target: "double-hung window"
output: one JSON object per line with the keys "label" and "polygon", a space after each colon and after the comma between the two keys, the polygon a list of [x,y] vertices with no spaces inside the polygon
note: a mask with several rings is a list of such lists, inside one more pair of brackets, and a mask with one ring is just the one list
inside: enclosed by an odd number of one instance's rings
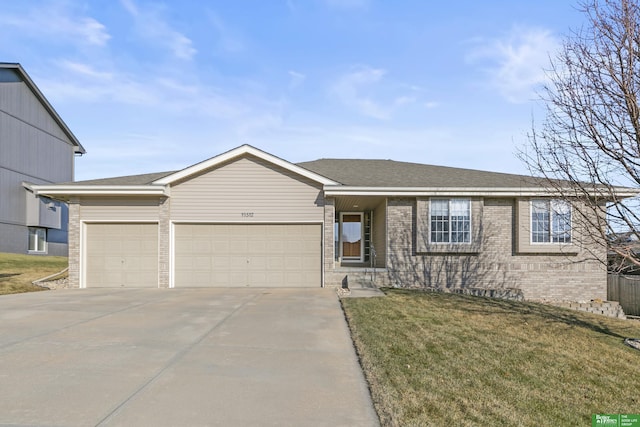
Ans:
{"label": "double-hung window", "polygon": [[470,199],[454,198],[456,199],[430,199],[430,243],[471,243],[471,203]]}
{"label": "double-hung window", "polygon": [[533,200],[531,203],[531,243],[571,243],[571,205],[565,201],[557,200]]}

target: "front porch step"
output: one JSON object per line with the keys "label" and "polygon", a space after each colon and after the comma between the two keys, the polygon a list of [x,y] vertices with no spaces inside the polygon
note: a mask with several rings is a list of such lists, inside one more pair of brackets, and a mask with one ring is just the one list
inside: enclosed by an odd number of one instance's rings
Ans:
{"label": "front porch step", "polygon": [[356,268],[338,267],[326,274],[325,283],[329,286],[335,286],[343,288],[358,289],[374,289],[379,287],[388,286],[388,270],[384,268]]}
{"label": "front porch step", "polygon": [[348,280],[348,285],[349,289],[366,288],[377,288],[377,287],[374,282],[370,279],[354,278],[349,277]]}
{"label": "front porch step", "polygon": [[[346,284],[349,289],[364,288],[377,288],[376,283],[377,279],[381,276],[377,272],[362,270],[364,271],[351,271],[345,272]],[[343,282],[343,287],[345,284]]]}

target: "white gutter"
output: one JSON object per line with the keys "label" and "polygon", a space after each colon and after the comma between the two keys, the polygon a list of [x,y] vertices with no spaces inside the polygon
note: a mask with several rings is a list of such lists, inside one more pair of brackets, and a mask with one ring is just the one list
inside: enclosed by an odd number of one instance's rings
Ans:
{"label": "white gutter", "polygon": [[[465,196],[470,197],[474,196],[495,197],[530,197],[547,196],[555,194],[560,194],[562,192],[538,187],[522,188],[518,189],[511,187],[499,188],[501,187],[481,187],[477,188],[463,187],[371,187],[349,186],[328,186],[324,185],[324,191],[326,196],[406,196],[410,197],[421,196]],[[621,198],[634,197],[640,195],[640,190],[631,188],[621,187],[615,191],[616,196]],[[566,189],[567,193],[572,190]]]}
{"label": "white gutter", "polygon": [[25,184],[25,187],[30,189],[37,195],[49,196],[55,198],[58,196],[169,196],[169,188],[165,186],[153,185],[58,185],[41,185]]}

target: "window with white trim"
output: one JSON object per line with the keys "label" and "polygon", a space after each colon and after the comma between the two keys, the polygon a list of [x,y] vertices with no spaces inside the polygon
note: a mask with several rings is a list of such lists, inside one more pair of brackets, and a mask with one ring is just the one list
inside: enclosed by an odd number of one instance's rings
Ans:
{"label": "window with white trim", "polygon": [[559,200],[533,200],[531,203],[531,243],[571,243],[571,205],[565,201]]}
{"label": "window with white trim", "polygon": [[31,252],[46,252],[47,233],[45,228],[41,228],[29,227],[29,239],[28,250]]}
{"label": "window with white trim", "polygon": [[430,199],[430,243],[471,243],[471,203],[470,199]]}

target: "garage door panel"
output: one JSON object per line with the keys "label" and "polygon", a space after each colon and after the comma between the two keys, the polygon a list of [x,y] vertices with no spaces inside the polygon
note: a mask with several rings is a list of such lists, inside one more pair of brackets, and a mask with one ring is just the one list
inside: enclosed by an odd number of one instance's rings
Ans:
{"label": "garage door panel", "polygon": [[269,244],[269,248],[268,246],[269,253],[278,254],[284,254],[286,251],[287,246],[285,242],[280,240],[276,241],[271,241]]}
{"label": "garage door panel", "polygon": [[196,269],[197,270],[201,270],[203,269],[210,270],[212,266],[212,259],[208,257],[200,256],[196,257],[194,257],[191,264],[192,268]]}
{"label": "garage door panel", "polygon": [[211,250],[212,243],[210,241],[204,240],[200,240],[198,239],[193,242],[192,246],[192,250],[197,253],[199,252],[202,253],[209,253]]}
{"label": "garage door panel", "polygon": [[[321,226],[316,224],[176,224],[174,229],[175,241],[175,287],[250,286],[319,287],[321,283]],[[197,254],[194,246],[182,243],[197,234],[199,243],[203,238],[210,242],[210,251],[201,245]],[[187,259],[195,257],[205,257],[210,260],[210,264],[201,263],[195,264]]]}
{"label": "garage door panel", "polygon": [[265,240],[256,239],[251,242],[247,249],[247,253],[250,255],[262,255],[266,254],[269,248],[268,247],[268,242]]}
{"label": "garage door panel", "polygon": [[230,238],[233,239],[229,243],[229,252],[232,254],[242,255],[247,254],[249,244],[246,240],[237,240],[247,236],[235,236]]}
{"label": "garage door panel", "polygon": [[216,253],[228,253],[229,251],[229,242],[227,241],[213,241],[212,244],[212,250]]}
{"label": "garage door panel", "polygon": [[157,224],[117,223],[93,223],[86,225],[86,250],[85,254],[86,264],[85,274],[87,287],[158,287],[158,229]]}
{"label": "garage door panel", "polygon": [[230,286],[247,286],[246,280],[247,276],[245,272],[239,272],[233,271],[229,273],[230,282]]}
{"label": "garage door panel", "polygon": [[[212,283],[218,283],[222,286],[230,286],[231,282],[231,276],[230,272],[226,271],[214,271],[201,281],[196,282],[195,285],[197,286],[210,287]],[[221,285],[225,283],[227,285]]]}
{"label": "garage door panel", "polygon": [[315,266],[317,265],[317,260],[314,258],[308,257],[306,257],[302,259],[302,263],[303,270],[310,270]]}
{"label": "garage door panel", "polygon": [[212,259],[212,265],[214,269],[214,270],[218,271],[223,270],[228,270],[231,262],[229,257],[227,256],[217,256]]}
{"label": "garage door panel", "polygon": [[275,271],[281,270],[283,269],[285,265],[285,261],[284,257],[280,257],[268,256],[267,259],[266,266],[267,270],[272,270],[270,271],[277,270]]}

